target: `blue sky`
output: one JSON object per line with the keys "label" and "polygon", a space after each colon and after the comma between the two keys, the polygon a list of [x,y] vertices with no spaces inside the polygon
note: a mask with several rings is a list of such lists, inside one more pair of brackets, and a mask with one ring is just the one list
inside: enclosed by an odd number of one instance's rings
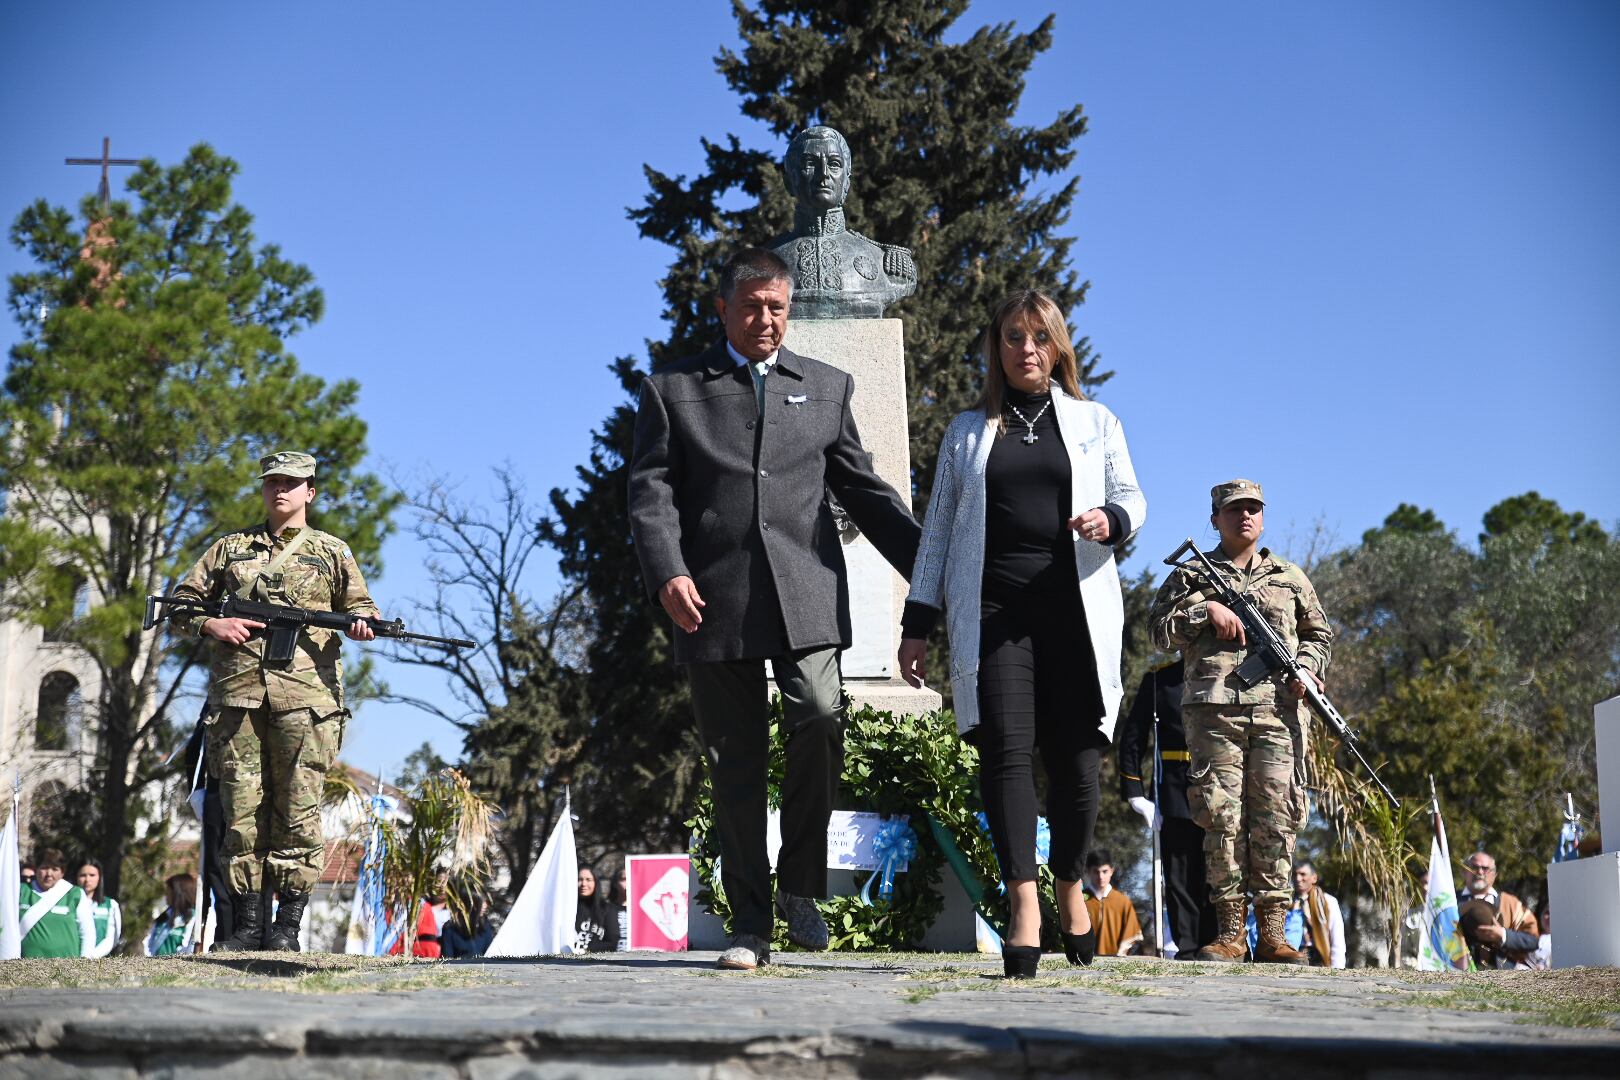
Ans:
{"label": "blue sky", "polygon": [[[1115,3],[974,2],[957,31],[1008,19],[1025,28],[1056,9],[1056,44],[1033,68],[1021,116],[1035,124],[1080,101],[1092,126],[1078,147],[1074,266],[1094,287],[1076,322],[1116,374],[1101,396],[1123,419],[1151,510],[1130,573],[1204,530],[1209,485],[1239,474],[1266,484],[1271,542],[1298,555],[1317,524],[1347,544],[1404,500],[1430,507],[1468,539],[1491,504],[1530,488],[1612,525],[1620,518],[1620,375],[1620,6],[1605,2]],[[243,165],[236,197],[256,215],[259,236],[313,269],[329,300],[326,319],[291,345],[309,371],[360,380],[375,469],[408,478],[443,474],[482,497],[492,464],[510,462],[536,497],[571,480],[596,424],[620,397],[606,364],[663,336],[658,285],[669,251],[638,238],[624,211],[644,198],[643,162],[673,174],[701,169],[700,135],[772,146],[711,67],[718,46],[737,43],[725,0],[614,5],[361,3],[326,5],[111,4],[4,5],[0,211],[8,221],[34,197],[70,205],[95,185],[95,170],[64,167],[64,156],[93,156],[109,134],[114,154],[173,161],[204,139]],[[366,768],[393,767],[424,738],[453,758],[459,735],[410,709],[371,703],[359,710],[344,756]],[[373,590],[384,603],[424,593],[421,555],[404,527]],[[388,677],[415,694],[442,694],[434,680],[395,671]],[[547,596],[556,575],[544,559],[529,584]],[[20,254],[4,247],[0,270],[18,270]]]}

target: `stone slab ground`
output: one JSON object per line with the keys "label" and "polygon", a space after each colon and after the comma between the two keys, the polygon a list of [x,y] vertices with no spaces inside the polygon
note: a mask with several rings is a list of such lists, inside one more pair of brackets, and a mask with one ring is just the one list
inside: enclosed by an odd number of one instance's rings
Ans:
{"label": "stone slab ground", "polygon": [[712,954],[613,954],[606,957],[412,964],[397,961],[317,955],[284,960],[197,957],[92,961],[17,961],[0,964],[0,1078],[186,1078],[379,1077],[505,1080],[575,1077],[665,1078],[798,1077],[1245,1077],[1259,1074],[1307,1079],[1470,1075],[1474,1080],[1553,1075],[1570,1079],[1620,1076],[1620,970],[1604,969],[1446,976],[1380,971],[1348,972],[1109,959],[1083,971],[1048,957],[1036,981],[1005,983],[995,959],[933,955],[786,955],[756,974],[714,972]]}

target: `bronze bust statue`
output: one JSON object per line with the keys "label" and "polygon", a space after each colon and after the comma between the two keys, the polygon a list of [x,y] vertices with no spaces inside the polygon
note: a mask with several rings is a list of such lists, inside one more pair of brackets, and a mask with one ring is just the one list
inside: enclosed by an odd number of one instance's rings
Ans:
{"label": "bronze bust statue", "polygon": [[881,318],[885,306],[911,294],[916,288],[916,268],[908,248],[878,243],[846,227],[843,206],[850,184],[850,154],[847,142],[835,128],[816,125],[800,132],[791,142],[786,156],[784,174],[787,189],[796,201],[794,231],[771,242],[770,248],[788,263],[794,282],[790,313],[793,318]]}

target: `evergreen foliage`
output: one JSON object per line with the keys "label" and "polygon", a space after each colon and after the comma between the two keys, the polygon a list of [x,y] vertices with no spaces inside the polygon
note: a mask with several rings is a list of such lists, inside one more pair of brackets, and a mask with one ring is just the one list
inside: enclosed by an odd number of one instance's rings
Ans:
{"label": "evergreen foliage", "polygon": [[[367,427],[354,410],[360,389],[352,380],[330,384],[301,371],[283,341],[319,318],[324,301],[309,269],[286,259],[275,245],[257,246],[249,211],[230,200],[237,165],[202,143],[171,169],[144,161],[127,182],[135,202],[83,200],[79,217],[39,200],[17,216],[10,237],[34,265],[10,279],[9,302],[24,339],[12,349],[0,404],[0,485],[9,501],[0,529],[0,579],[7,616],[33,621],[84,650],[97,669],[98,685],[85,688],[85,716],[99,746],[93,853],[104,861],[108,891],[118,895],[121,863],[148,791],[172,742],[183,679],[204,660],[191,642],[171,642],[140,629],[145,595],[164,591],[220,534],[264,519],[255,468],[258,456],[280,447],[307,450],[321,462],[311,523],[342,536],[371,576],[396,498],[375,477],[359,471]],[[74,589],[87,581],[93,603],[75,619]]]}
{"label": "evergreen foliage", "polygon": [[[740,99],[742,113],[763,123],[775,140],[764,148],[748,147],[737,134],[704,141],[705,172],[691,180],[646,167],[649,195],[631,214],[643,236],[667,244],[675,253],[663,285],[669,334],[647,348],[653,369],[702,351],[722,333],[712,305],[720,263],[739,247],[767,242],[792,224],[792,204],[780,180],[780,162],[790,135],[808,124],[827,123],[841,130],[852,149],[852,186],[846,206],[851,227],[882,241],[911,247],[918,267],[917,293],[889,311],[905,322],[914,506],[925,506],[942,431],[953,415],[973,403],[983,378],[974,345],[992,306],[1015,287],[1042,286],[1072,316],[1086,292],[1069,266],[1072,240],[1057,234],[1067,219],[1078,181],[1047,182],[1068,172],[1086,120],[1077,105],[1040,127],[1013,123],[1027,71],[1052,40],[1052,19],[1023,34],[1007,24],[980,28],[964,41],[947,44],[946,34],[967,9],[966,3],[917,0],[824,3],[813,0],[764,0],[753,7],[734,2],[742,50],[721,49],[715,65]],[[630,358],[619,358],[612,369],[628,398],[597,429],[590,460],[578,470],[578,491],[554,491],[546,535],[559,551],[561,572],[587,596],[590,620],[587,695],[594,721],[587,757],[627,771],[623,798],[643,844],[684,843],[681,827],[698,756],[683,685],[670,662],[669,619],[648,601],[626,528],[626,460],[631,450],[635,394],[646,371]],[[1106,379],[1083,336],[1075,341],[1084,386],[1094,389]]]}

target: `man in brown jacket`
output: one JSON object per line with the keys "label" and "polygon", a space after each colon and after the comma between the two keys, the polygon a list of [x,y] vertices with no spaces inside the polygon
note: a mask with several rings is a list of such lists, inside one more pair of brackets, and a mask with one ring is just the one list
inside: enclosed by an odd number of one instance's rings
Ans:
{"label": "man in brown jacket", "polygon": [[1463,889],[1458,896],[1459,907],[1471,900],[1481,900],[1491,905],[1495,912],[1494,925],[1479,926],[1477,933],[1481,945],[1487,950],[1491,966],[1502,968],[1528,966],[1527,960],[1539,945],[1539,932],[1536,920],[1530,909],[1511,893],[1499,892],[1495,887],[1497,872],[1495,860],[1488,852],[1478,851],[1464,859]]}

